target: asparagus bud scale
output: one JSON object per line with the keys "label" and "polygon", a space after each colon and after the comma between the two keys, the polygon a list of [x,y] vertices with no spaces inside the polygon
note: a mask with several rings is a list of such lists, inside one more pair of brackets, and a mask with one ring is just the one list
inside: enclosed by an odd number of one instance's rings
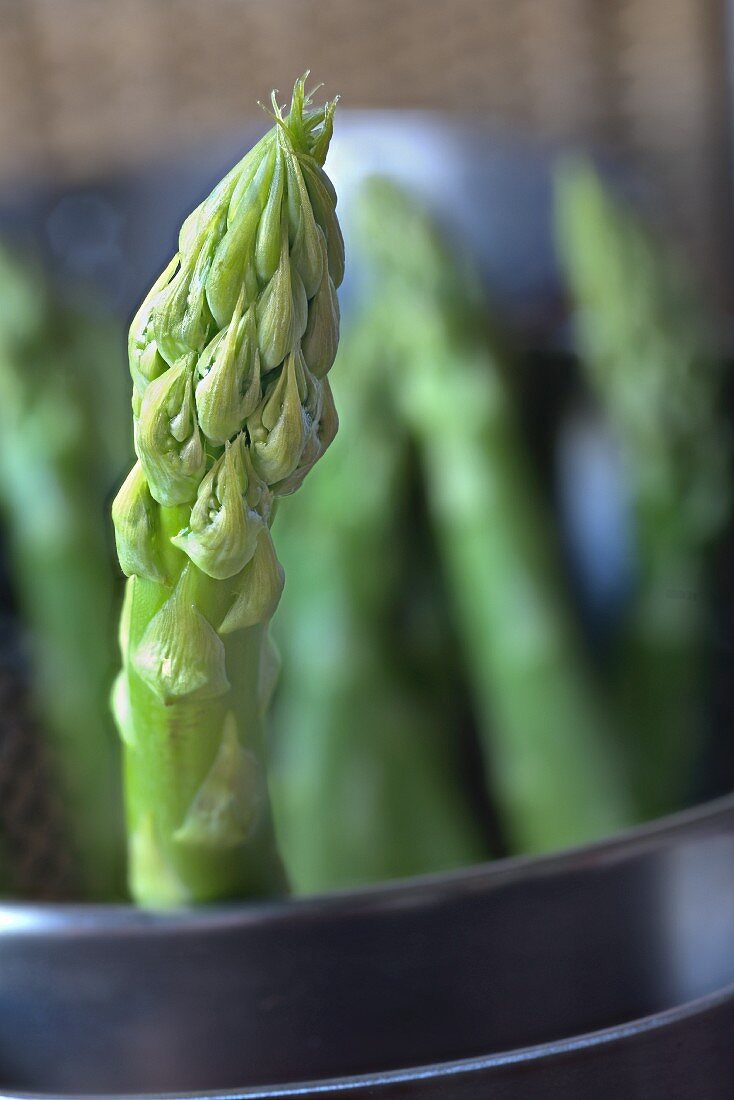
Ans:
{"label": "asparagus bud scale", "polygon": [[129,577],[120,633],[123,667],[114,692],[113,707],[124,744],[131,892],[143,904],[175,904],[275,892],[282,884],[264,775],[262,721],[276,665],[266,631],[285,580],[269,533],[278,497],[293,493],[333,439],[338,423],[327,376],[337,350],[339,318],[336,290],[343,277],[344,253],[334,190],[322,167],[329,147],[336,100],[313,108],[301,77],[286,115],[273,97],[274,126],[182,224],[178,252],[146,298],[131,326],[129,345],[136,463],[112,505],[119,561]]}

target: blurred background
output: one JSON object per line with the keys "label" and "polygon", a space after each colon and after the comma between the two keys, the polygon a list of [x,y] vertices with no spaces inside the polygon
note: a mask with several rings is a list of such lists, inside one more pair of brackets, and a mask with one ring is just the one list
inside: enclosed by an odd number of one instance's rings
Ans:
{"label": "blurred background", "polygon": [[731,790],[734,785],[734,570],[732,566],[732,62],[734,10],[725,0],[277,0],[0,0],[0,866],[6,891],[35,897],[114,896],[122,889],[118,760],[106,700],[116,665],[115,624],[122,590],[107,513],[132,454],[124,334],[135,306],[174,250],[179,222],[270,123],[257,104],[307,69],[343,100],[327,168],[337,187],[347,247],[342,346],[333,376],[342,429],[331,453],[279,514],[275,535],[288,583],[273,629],[284,663],[271,721],[272,783],[281,842],[297,890],[323,890],[584,842]]}

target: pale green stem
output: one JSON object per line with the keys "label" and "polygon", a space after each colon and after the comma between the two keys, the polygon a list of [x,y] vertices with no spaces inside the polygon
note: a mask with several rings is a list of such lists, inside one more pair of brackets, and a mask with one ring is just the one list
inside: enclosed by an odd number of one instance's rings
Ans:
{"label": "pale green stem", "polygon": [[[276,850],[265,777],[261,673],[267,628],[261,624],[223,637],[232,689],[216,698],[185,699],[165,704],[135,672],[130,659],[151,620],[172,593],[170,587],[137,577],[128,580],[124,628],[128,632],[123,674],[127,682],[130,722],[119,722],[123,734],[129,847],[129,883],[134,900],[143,905],[172,905],[278,893],[285,884]],[[232,599],[232,582],[214,582],[196,570],[194,591],[200,612],[216,623]],[[237,763],[228,760],[221,778],[208,798],[201,793],[223,747],[228,716],[233,716],[241,755]],[[180,833],[197,799],[206,798],[202,808],[211,831],[199,839],[183,839]],[[180,510],[161,508],[164,532],[178,530]],[[180,572],[187,558],[168,544],[167,558]],[[235,813],[239,828],[233,829],[228,814]],[[242,804],[233,804],[242,795]]]}

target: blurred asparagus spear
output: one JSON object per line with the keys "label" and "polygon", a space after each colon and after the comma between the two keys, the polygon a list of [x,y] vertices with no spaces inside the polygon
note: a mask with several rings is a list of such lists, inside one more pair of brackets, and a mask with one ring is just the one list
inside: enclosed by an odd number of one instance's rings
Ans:
{"label": "blurred asparagus spear", "polygon": [[569,163],[557,174],[556,217],[559,250],[576,310],[575,323],[584,369],[619,443],[631,498],[637,553],[637,584],[619,644],[616,671],[638,805],[644,817],[678,808],[695,750],[695,698],[700,684],[703,628],[706,609],[704,574],[706,553],[725,522],[730,507],[729,434],[721,409],[723,367],[715,352],[704,309],[678,259],[614,201],[591,166]]}
{"label": "blurred asparagus spear", "polygon": [[497,353],[485,329],[485,308],[474,277],[458,265],[428,218],[408,196],[386,181],[374,180],[364,193],[361,212],[361,239],[372,264],[374,289],[370,313],[405,418],[420,445],[429,499],[455,601],[476,698],[484,716],[483,733],[489,781],[515,850],[534,852],[602,836],[630,822],[630,812],[607,717],[588,678],[564,600],[562,580],[553,557],[551,528],[542,513],[514,418],[512,402]]}
{"label": "blurred asparagus spear", "polygon": [[119,388],[113,369],[115,343],[110,331],[53,302],[41,275],[1,254],[0,263],[0,499],[5,516],[15,584],[30,633],[39,712],[50,742],[51,764],[57,775],[78,887],[86,897],[101,899],[122,896],[123,845],[118,753],[107,705],[114,636],[112,624],[113,586],[103,522],[105,499],[127,451],[112,400]]}
{"label": "blurred asparagus spear", "polygon": [[262,720],[273,682],[273,660],[266,629],[281,595],[283,576],[270,533],[276,498],[294,492],[335,436],[337,420],[327,376],[336,354],[339,320],[336,290],[343,276],[343,243],[335,212],[336,196],[323,167],[331,137],[335,102],[312,108],[302,79],[296,82],[289,112],[284,115],[273,96],[274,126],[183,223],[177,254],[146,299],[132,325],[129,342],[137,462],[112,506],[120,562],[129,579],[121,626],[122,669],[113,701],[125,752],[131,890],[139,903],[171,905],[276,892],[284,885],[274,837],[265,771]]}
{"label": "blurred asparagus spear", "polygon": [[275,808],[281,847],[296,890],[319,891],[463,865],[487,857],[487,848],[461,788],[454,729],[437,696],[436,682],[444,673],[437,667],[430,681],[411,683],[401,666],[403,642],[392,614],[396,595],[405,585],[398,543],[415,537],[415,531],[405,531],[408,463],[408,436],[391,403],[380,341],[367,316],[342,339],[339,376],[335,388],[346,429],[313,480],[308,500],[296,498],[281,509],[279,520],[280,549],[288,580],[287,594],[275,625],[283,660],[283,678],[276,705]]}

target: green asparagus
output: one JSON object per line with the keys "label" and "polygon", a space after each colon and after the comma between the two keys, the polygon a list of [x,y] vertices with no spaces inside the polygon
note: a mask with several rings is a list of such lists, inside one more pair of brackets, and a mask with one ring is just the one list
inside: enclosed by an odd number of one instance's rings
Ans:
{"label": "green asparagus", "polygon": [[400,405],[421,452],[431,508],[455,602],[478,706],[482,713],[487,776],[514,849],[531,853],[604,835],[630,822],[630,809],[608,717],[591,684],[562,593],[563,581],[549,546],[552,541],[526,463],[498,353],[486,331],[485,311],[476,279],[451,256],[434,227],[411,198],[386,181],[375,180],[366,190],[361,211],[361,240],[375,272],[371,316]]}
{"label": "green asparagus", "polygon": [[695,702],[700,682],[706,599],[704,580],[706,555],[726,519],[731,502],[728,431],[721,405],[723,373],[704,311],[680,262],[609,195],[590,165],[569,164],[558,175],[556,220],[559,249],[576,308],[575,321],[584,370],[619,443],[631,499],[637,556],[636,589],[618,645],[616,673],[638,806],[644,817],[678,808],[695,751]]}
{"label": "green asparagus", "polygon": [[282,851],[295,890],[309,892],[348,887],[394,877],[443,870],[484,859],[489,851],[462,788],[454,724],[436,683],[446,678],[443,665],[431,665],[431,677],[409,678],[405,663],[406,638],[396,613],[411,583],[400,556],[400,542],[410,538],[414,573],[416,528],[406,531],[409,463],[408,432],[390,401],[381,340],[367,315],[347,332],[339,352],[341,367],[336,387],[342,419],[348,428],[315,476],[308,499],[295,499],[282,508],[279,518],[280,551],[289,579],[288,595],[275,624],[284,670],[275,706],[274,802]]}
{"label": "green asparagus", "polygon": [[119,560],[129,578],[120,632],[123,668],[114,690],[114,711],[124,744],[131,893],[141,905],[170,905],[273,893],[285,887],[276,847],[265,770],[262,720],[277,669],[267,629],[284,586],[270,531],[276,499],[295,491],[336,434],[337,419],[327,376],[336,355],[339,317],[336,290],[343,277],[344,255],[333,187],[322,167],[329,147],[336,101],[313,108],[302,77],[296,84],[287,114],[272,97],[275,125],[182,224],[178,252],[146,298],[132,324],[129,345],[137,461],[113,505]]}
{"label": "green asparagus", "polygon": [[42,275],[3,253],[0,258],[0,482],[0,498],[6,522],[14,583],[30,633],[38,709],[49,743],[52,770],[64,810],[76,887],[84,897],[102,899],[121,897],[124,890],[122,808],[119,790],[119,754],[106,703],[113,659],[113,607],[115,596],[102,520],[107,495],[128,453],[117,426],[122,419],[112,399],[120,397],[111,328],[91,322],[55,302]]}

